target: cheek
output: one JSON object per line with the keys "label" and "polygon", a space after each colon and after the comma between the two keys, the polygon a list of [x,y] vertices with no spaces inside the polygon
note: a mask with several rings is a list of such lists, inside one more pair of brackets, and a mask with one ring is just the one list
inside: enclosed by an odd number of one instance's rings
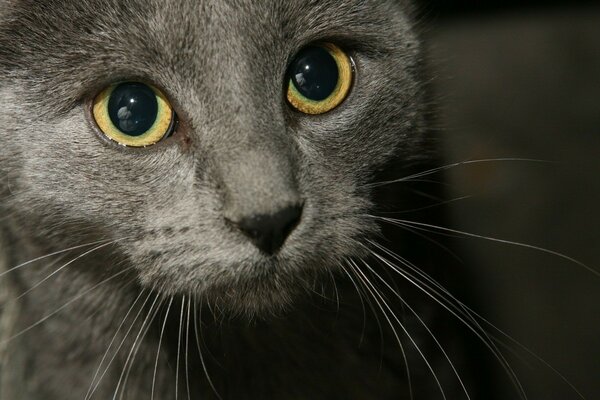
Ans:
{"label": "cheek", "polygon": [[59,122],[30,126],[27,132],[20,132],[19,136],[24,162],[20,178],[23,188],[23,194],[30,202],[44,205],[46,215],[51,210],[66,217],[87,221],[93,224],[124,226],[123,221],[130,221],[129,227],[143,219],[148,211],[161,205],[164,210],[183,188],[191,186],[193,162],[182,154],[178,146],[166,146],[160,151],[127,152],[112,148],[101,142],[91,130],[82,113],[74,112]]}
{"label": "cheek", "polygon": [[328,166],[336,170],[359,175],[363,172],[368,173],[384,163],[399,152],[410,154],[423,139],[422,102],[422,94],[417,83],[410,75],[401,72],[387,73],[378,66],[362,66],[364,78],[360,76],[349,98],[339,108],[321,117],[300,117],[292,133],[296,136],[305,155],[312,159],[314,163]]}

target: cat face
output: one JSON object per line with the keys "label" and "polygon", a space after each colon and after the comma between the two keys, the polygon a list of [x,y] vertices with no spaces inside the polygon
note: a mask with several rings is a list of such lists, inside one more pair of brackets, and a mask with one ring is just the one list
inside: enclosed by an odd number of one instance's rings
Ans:
{"label": "cat face", "polygon": [[[424,141],[418,47],[403,3],[396,1],[220,1],[152,0],[121,2],[109,0],[49,1],[11,1],[0,25],[0,130],[2,144],[0,166],[11,187],[10,208],[35,222],[35,232],[45,232],[52,246],[71,245],[95,234],[116,241],[112,249],[134,267],[140,284],[169,293],[202,294],[233,308],[253,311],[288,303],[297,289],[310,284],[313,277],[337,268],[346,258],[364,254],[363,240],[378,231],[365,215],[375,206],[366,185],[392,158],[408,159],[417,156]],[[145,148],[124,147],[104,138],[94,120],[93,101],[103,89],[120,82],[139,82],[157,87],[174,110],[178,122],[171,137]],[[301,50],[318,43],[332,43],[352,59],[353,76],[350,91],[339,106],[317,116],[297,110],[285,99],[290,65]],[[282,246],[264,252],[241,227],[242,222],[273,216],[293,208]]]}

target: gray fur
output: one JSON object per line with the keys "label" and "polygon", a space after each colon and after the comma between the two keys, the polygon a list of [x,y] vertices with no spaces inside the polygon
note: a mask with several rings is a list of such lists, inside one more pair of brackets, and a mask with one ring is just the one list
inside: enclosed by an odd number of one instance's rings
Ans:
{"label": "gray fur", "polygon": [[[176,334],[181,296],[193,296],[199,307],[208,304],[217,318],[242,314],[259,320],[213,323],[202,329],[209,348],[227,353],[220,367],[208,360],[221,395],[229,399],[376,399],[399,398],[408,394],[401,354],[389,332],[384,333],[386,349],[383,354],[374,320],[367,318],[366,339],[360,346],[362,315],[351,283],[338,278],[343,302],[337,318],[334,312],[310,308],[304,300],[350,257],[365,257],[364,238],[376,238],[380,229],[366,214],[373,211],[374,197],[365,184],[394,159],[405,165],[429,158],[419,46],[405,2],[365,0],[325,1],[118,0],[12,0],[3,11],[0,26],[0,167],[2,195],[2,250],[10,266],[78,244],[107,239],[118,241],[75,262],[19,302],[21,311],[15,315],[14,333],[26,328],[85,290],[91,290],[73,305],[35,329],[11,341],[7,364],[1,370],[1,400],[83,399],[101,357],[130,306],[143,289],[142,300],[149,292],[177,297],[157,370],[156,399],[167,400],[175,397]],[[173,103],[181,122],[175,135],[161,144],[142,150],[117,148],[100,139],[88,118],[90,100],[101,87],[124,79],[141,79],[160,87]],[[357,78],[350,97],[335,111],[314,118],[291,111],[283,98],[283,75],[292,57],[303,45],[320,40],[332,40],[350,50],[357,66]],[[302,220],[275,258],[266,257],[225,221],[253,213],[269,213],[302,200],[305,206]],[[143,341],[127,390],[126,400],[148,399],[164,309]],[[123,336],[124,346],[93,398],[110,399],[135,335]],[[53,271],[42,264],[11,274],[13,291],[22,293]],[[215,397],[197,361],[193,359],[191,398]],[[414,373],[416,382],[425,381],[428,373],[422,365]],[[121,271],[121,276],[91,291],[100,282]],[[418,357],[409,350],[409,362],[418,363]],[[437,394],[435,386],[416,390]],[[180,372],[179,399],[185,392]],[[21,368],[28,370],[22,376],[13,372]],[[131,325],[136,333],[141,319]]]}

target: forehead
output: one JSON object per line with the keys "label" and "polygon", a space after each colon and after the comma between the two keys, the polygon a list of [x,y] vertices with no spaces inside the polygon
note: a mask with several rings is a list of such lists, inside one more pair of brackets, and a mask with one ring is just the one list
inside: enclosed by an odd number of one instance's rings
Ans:
{"label": "forehead", "polygon": [[404,15],[398,1],[372,0],[260,0],[131,0],[127,1],[109,0],[15,0],[9,18],[0,22],[0,50],[7,51],[5,37],[15,36],[18,44],[36,43],[36,49],[45,50],[44,45],[54,44],[59,46],[56,50],[67,50],[67,44],[72,45],[78,40],[80,50],[86,50],[85,45],[91,42],[97,45],[103,42],[107,45],[118,39],[121,43],[112,43],[114,47],[143,43],[150,44],[154,40],[166,42],[183,50],[216,46],[233,41],[243,41],[247,45],[258,44],[262,41],[287,41],[319,35],[331,36],[349,34],[376,36],[384,40],[392,27],[401,28]]}
{"label": "forehead", "polygon": [[[376,27],[380,24],[390,21],[390,13],[397,14],[400,8],[399,0],[314,0],[310,1],[292,0],[134,0],[125,1],[109,0],[13,0],[11,9],[16,11],[10,20],[24,28],[26,23],[31,32],[43,29],[50,33],[59,30],[73,32],[84,31],[88,28],[101,25],[111,30],[131,31],[137,28],[143,28],[152,31],[160,27],[164,33],[175,33],[183,29],[189,34],[199,34],[208,29],[215,33],[221,33],[225,39],[228,33],[244,33],[252,37],[277,32],[285,36],[293,36],[304,31],[311,31],[344,26],[349,29]],[[204,37],[209,41],[219,37]]]}
{"label": "forehead", "polygon": [[[399,0],[260,0],[45,0],[15,0],[13,10],[0,26],[0,68],[16,71],[26,77],[36,76],[39,82],[51,85],[59,101],[73,101],[82,95],[74,90],[107,83],[97,80],[107,76],[137,77],[157,79],[153,74],[163,73],[158,79],[189,86],[203,84],[203,77],[213,74],[216,81],[221,73],[231,77],[231,71],[243,71],[239,64],[276,76],[289,57],[303,45],[316,40],[334,40],[359,46],[371,52],[390,53],[410,39],[406,14]],[[54,103],[52,108],[62,105]]]}

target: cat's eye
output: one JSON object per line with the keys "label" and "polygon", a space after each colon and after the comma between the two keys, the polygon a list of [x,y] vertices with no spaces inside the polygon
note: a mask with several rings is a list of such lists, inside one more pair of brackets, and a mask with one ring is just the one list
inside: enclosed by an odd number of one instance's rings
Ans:
{"label": "cat's eye", "polygon": [[288,68],[287,101],[296,109],[301,112],[313,115],[326,113],[339,106],[345,99],[350,91],[352,85],[354,72],[352,60],[342,49],[331,43],[322,43],[305,47],[298,53]]}
{"label": "cat's eye", "polygon": [[163,94],[157,89],[149,85],[138,82],[123,82],[108,87],[98,94],[93,101],[92,111],[93,117],[98,127],[107,138],[121,145],[133,147],[146,147],[157,143],[171,134],[175,126],[175,115],[171,106]]}

